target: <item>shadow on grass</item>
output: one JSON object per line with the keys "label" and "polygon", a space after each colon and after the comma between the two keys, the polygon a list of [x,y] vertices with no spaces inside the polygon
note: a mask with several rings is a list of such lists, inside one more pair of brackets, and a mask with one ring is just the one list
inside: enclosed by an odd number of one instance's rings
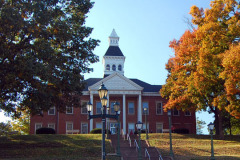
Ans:
{"label": "shadow on grass", "polygon": [[[101,135],[83,135],[36,135],[18,136],[20,135],[5,137],[0,137],[0,157],[4,159],[63,159],[69,159],[94,160],[100,159],[101,155]],[[106,151],[111,153],[112,149],[109,142],[109,141],[106,141]]]}

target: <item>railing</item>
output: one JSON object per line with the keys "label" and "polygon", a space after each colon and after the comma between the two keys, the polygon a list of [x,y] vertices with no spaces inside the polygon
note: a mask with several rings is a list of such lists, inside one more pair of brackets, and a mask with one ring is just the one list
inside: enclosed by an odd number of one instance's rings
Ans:
{"label": "railing", "polygon": [[127,135],[127,139],[129,142],[130,148],[131,146],[131,139],[128,133]]}
{"label": "railing", "polygon": [[150,155],[147,150],[147,148],[145,148],[145,156],[146,158],[148,155],[148,160],[150,160]]}
{"label": "railing", "polygon": [[163,160],[162,156],[160,154],[159,156],[159,160]]}
{"label": "railing", "polygon": [[138,152],[139,147],[136,139],[134,140],[134,144],[136,147],[136,151]]}

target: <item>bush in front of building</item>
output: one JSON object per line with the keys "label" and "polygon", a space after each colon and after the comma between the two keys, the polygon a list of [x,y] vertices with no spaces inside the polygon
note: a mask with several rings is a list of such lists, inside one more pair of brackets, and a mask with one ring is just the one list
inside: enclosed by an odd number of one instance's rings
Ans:
{"label": "bush in front of building", "polygon": [[179,129],[175,129],[174,128],[173,133],[185,134],[189,134],[189,130],[185,128],[177,128]]}
{"label": "bush in front of building", "polygon": [[[144,128],[142,131],[141,129],[141,133],[146,133],[146,130]],[[138,134],[138,131],[136,130],[135,129],[134,134]]]}
{"label": "bush in front of building", "polygon": [[[102,129],[100,128],[96,128],[90,131],[92,132],[89,133],[94,134],[98,134],[102,133]],[[108,130],[108,134],[111,134],[110,130]],[[106,134],[106,129],[105,132]]]}
{"label": "bush in front of building", "polygon": [[52,128],[40,128],[36,130],[36,134],[55,134],[55,130]]}

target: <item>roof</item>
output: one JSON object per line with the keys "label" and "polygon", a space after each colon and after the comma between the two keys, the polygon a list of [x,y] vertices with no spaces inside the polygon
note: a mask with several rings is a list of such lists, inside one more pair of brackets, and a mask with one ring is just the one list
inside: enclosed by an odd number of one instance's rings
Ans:
{"label": "roof", "polygon": [[112,38],[116,37],[114,38],[119,38],[115,31],[115,29],[113,29],[111,35],[108,37],[114,37]]}
{"label": "roof", "polygon": [[[159,92],[159,91],[162,87],[162,85],[152,85],[138,79],[129,79],[140,86],[144,88],[143,92]],[[85,79],[86,85],[84,91],[88,91],[88,87],[94,84],[103,79],[104,78],[90,78],[86,80]]]}
{"label": "roof", "polygon": [[124,56],[122,52],[118,46],[109,46],[109,47],[104,56]]}

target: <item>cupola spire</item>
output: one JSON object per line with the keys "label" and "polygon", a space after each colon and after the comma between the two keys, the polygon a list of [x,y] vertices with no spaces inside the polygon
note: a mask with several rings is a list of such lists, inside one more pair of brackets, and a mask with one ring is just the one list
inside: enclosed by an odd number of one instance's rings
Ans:
{"label": "cupola spire", "polygon": [[115,29],[113,29],[111,35],[109,37],[109,46],[118,46],[119,38],[115,31]]}

